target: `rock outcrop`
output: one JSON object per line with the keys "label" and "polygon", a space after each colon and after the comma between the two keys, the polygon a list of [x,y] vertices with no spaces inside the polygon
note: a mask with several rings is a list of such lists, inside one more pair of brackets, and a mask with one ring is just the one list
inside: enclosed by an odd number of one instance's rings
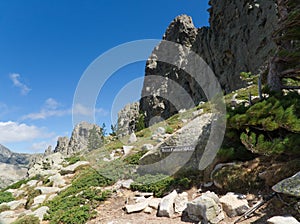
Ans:
{"label": "rock outcrop", "polygon": [[136,103],[127,104],[123,109],[118,112],[118,127],[117,134],[120,138],[121,137],[129,134],[136,129],[135,124],[136,124],[139,117],[139,102],[134,102]]}
{"label": "rock outcrop", "polygon": [[[193,65],[193,58],[190,58],[192,51],[200,55],[213,71],[218,79],[223,89],[227,92],[240,88],[243,84],[239,77],[241,72],[249,72],[256,73],[265,67],[264,65],[275,46],[272,40],[272,34],[278,25],[278,20],[276,4],[274,0],[226,0],[224,1],[210,0],[210,27],[195,28],[191,18],[186,15],[180,15],[172,21],[162,39],[183,45],[185,48],[179,47],[176,55],[167,55],[167,50],[162,41],[153,51],[147,62],[145,71],[146,71],[142,95],[140,102],[140,110],[145,112],[145,117],[146,125],[150,125],[152,120],[155,124],[155,117],[160,117],[165,119],[176,113],[181,109],[191,107],[206,99],[205,95],[197,82],[188,74],[181,69]],[[150,76],[160,76],[165,80],[170,79],[179,84],[192,99],[195,102],[191,105],[184,100],[180,100],[179,94],[176,107],[169,99],[177,90],[168,81],[156,80]],[[172,57],[173,65],[162,62],[162,57]],[[204,79],[202,84],[206,85]]]}

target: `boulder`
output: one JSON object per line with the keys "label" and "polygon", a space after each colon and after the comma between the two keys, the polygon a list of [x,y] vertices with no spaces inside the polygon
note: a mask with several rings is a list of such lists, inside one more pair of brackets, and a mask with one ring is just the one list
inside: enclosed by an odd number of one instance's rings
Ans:
{"label": "boulder", "polygon": [[144,200],[141,201],[141,202],[131,205],[127,205],[126,204],[125,209],[128,214],[131,213],[135,212],[139,212],[143,210],[147,207],[148,207],[149,201],[153,198],[151,197],[149,198],[148,198]]}
{"label": "boulder", "polygon": [[126,156],[131,152],[134,147],[132,146],[123,146],[123,150],[124,156]]}
{"label": "boulder", "polygon": [[218,200],[216,200],[217,196],[213,193],[209,192],[209,193],[204,194],[190,202],[187,203],[187,207],[185,211],[187,212],[188,217],[192,220],[197,222],[201,221],[205,224],[210,223],[217,223],[224,219],[224,215],[221,208],[220,204],[218,204]]}
{"label": "boulder", "polygon": [[145,144],[142,146],[142,150],[144,150],[148,151],[153,149],[155,147],[151,144]]}
{"label": "boulder", "polygon": [[136,129],[136,124],[140,116],[139,109],[139,102],[134,102],[136,103],[127,104],[123,109],[118,112],[118,125],[117,135],[120,137],[126,136]]}
{"label": "boulder", "polygon": [[68,166],[61,169],[60,173],[63,175],[70,174],[74,173],[78,167],[85,166],[89,165],[89,162],[85,161],[79,161],[74,164]]}
{"label": "boulder", "polygon": [[285,179],[281,181],[272,187],[272,188],[275,192],[280,193],[286,194],[291,196],[300,197],[300,172],[297,173],[291,177]]}
{"label": "boulder", "polygon": [[50,207],[44,206],[41,207],[29,214],[32,215],[33,215],[39,218],[40,221],[42,221],[44,217],[44,215],[48,212],[49,208]]}
{"label": "boulder", "polygon": [[57,187],[36,187],[35,190],[40,190],[42,194],[51,194],[59,192],[61,189]]}
{"label": "boulder", "polygon": [[271,218],[266,221],[270,224],[300,224],[300,222],[297,221],[294,217],[290,216],[275,216]]}
{"label": "boulder", "polygon": [[162,198],[160,203],[158,212],[158,216],[163,217],[172,217],[174,213],[174,202],[176,198],[178,195],[175,189],[173,192],[166,196]]}
{"label": "boulder", "polygon": [[161,198],[152,198],[149,203],[149,207],[154,209],[158,210],[160,202],[161,202]]}
{"label": "boulder", "polygon": [[49,177],[48,180],[54,184],[51,186],[56,187],[62,187],[66,185],[64,178],[61,176],[62,175],[58,173],[54,175]]}
{"label": "boulder", "polygon": [[38,197],[37,195],[34,199],[34,203],[33,201],[32,207],[36,207],[44,202],[47,196],[48,195],[39,195]]}
{"label": "boulder", "polygon": [[133,131],[130,135],[130,136],[128,140],[128,144],[131,144],[136,142],[137,140],[137,138],[134,132]]}
{"label": "boulder", "polygon": [[15,221],[17,220],[18,216],[15,211],[5,211],[1,213],[0,214],[0,223],[3,224],[10,224]]}
{"label": "boulder", "polygon": [[177,197],[176,197],[174,202],[175,206],[175,213],[179,213],[180,214],[186,209],[188,201],[188,194],[187,192],[183,192],[183,193],[178,194]]}
{"label": "boulder", "polygon": [[220,201],[223,207],[223,209],[229,217],[233,217],[241,215],[249,209],[248,201],[245,199],[239,199],[239,195],[230,192],[220,198]]}
{"label": "boulder", "polygon": [[22,200],[10,201],[12,202],[3,203],[0,205],[5,205],[9,207],[10,207],[11,210],[14,210],[21,207],[24,207],[26,203],[26,200],[24,199],[20,199]]}

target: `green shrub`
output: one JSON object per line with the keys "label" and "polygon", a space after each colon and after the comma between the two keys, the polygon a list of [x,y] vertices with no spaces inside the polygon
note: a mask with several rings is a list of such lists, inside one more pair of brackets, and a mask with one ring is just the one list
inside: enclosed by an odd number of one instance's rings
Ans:
{"label": "green shrub", "polygon": [[161,197],[172,190],[178,188],[188,189],[191,185],[191,180],[187,178],[176,178],[160,174],[158,175],[154,175],[146,174],[148,175],[138,177],[135,181],[135,182],[131,184],[130,188],[135,191],[136,190],[144,192],[152,192],[157,197]]}
{"label": "green shrub", "polygon": [[81,161],[81,157],[77,156],[73,156],[65,159],[68,163],[68,165],[70,165],[74,164],[79,161]]}
{"label": "green shrub", "polygon": [[11,224],[38,224],[40,223],[39,218],[32,215],[30,215],[26,216],[28,215],[24,216],[20,218],[16,221]]}
{"label": "green shrub", "polygon": [[34,198],[40,195],[41,195],[41,191],[40,190],[36,190],[33,188],[31,188],[28,190],[27,199],[25,206],[26,209],[30,209],[34,201]]}
{"label": "green shrub", "polygon": [[167,126],[165,130],[166,130],[166,133],[171,134],[175,131],[174,130],[172,127],[168,126]]}
{"label": "green shrub", "polygon": [[146,153],[148,152],[144,150],[145,151],[140,151],[134,154],[127,156],[124,160],[127,164],[136,165],[140,164],[139,163],[139,159]]}
{"label": "green shrub", "polygon": [[138,132],[144,129],[145,129],[145,120],[144,122],[145,117],[143,113],[141,112],[140,111],[138,119],[135,125],[135,131]]}
{"label": "green shrub", "polygon": [[25,184],[30,181],[33,180],[37,180],[41,177],[37,176],[27,179],[23,179],[17,182],[12,184],[12,185],[9,186],[2,190],[5,191],[9,189],[16,189],[20,188],[23,184]]}
{"label": "green shrub", "polygon": [[15,199],[12,194],[13,193],[8,192],[4,191],[6,192],[0,192],[0,204],[6,202],[14,201]]}

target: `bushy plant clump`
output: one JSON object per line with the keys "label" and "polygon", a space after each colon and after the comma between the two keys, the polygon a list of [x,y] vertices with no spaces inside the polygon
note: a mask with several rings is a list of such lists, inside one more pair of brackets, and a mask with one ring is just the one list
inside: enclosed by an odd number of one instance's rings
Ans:
{"label": "bushy plant clump", "polygon": [[91,218],[95,217],[96,213],[94,210],[99,204],[102,200],[103,201],[108,198],[111,192],[106,191],[102,191],[96,187],[106,186],[112,184],[111,180],[108,179],[99,174],[97,171],[89,167],[88,167],[76,176],[77,177],[72,181],[72,185],[62,192],[56,197],[51,201],[47,202],[45,205],[49,207],[49,214],[45,216],[45,219],[50,221],[50,224],[62,223],[67,224],[82,224],[87,222]]}
{"label": "bushy plant clump", "polygon": [[20,218],[16,221],[11,224],[39,224],[40,222],[39,218],[32,215],[27,215],[29,216],[24,216]]}
{"label": "bushy plant clump", "polygon": [[161,197],[172,190],[178,188],[187,189],[192,186],[191,185],[191,181],[187,178],[175,178],[170,176],[166,176],[161,174],[157,175],[153,175],[147,174],[148,175],[141,176],[136,179],[134,183],[133,182],[130,186],[131,190],[136,190],[144,192],[152,192],[157,197]]}
{"label": "bushy plant clump", "polygon": [[267,99],[257,103],[241,112],[241,110],[233,111],[229,111],[228,124],[227,132],[238,134],[241,143],[251,152],[263,155],[290,154],[300,154],[300,96],[296,93],[290,93],[284,96],[275,95]]}
{"label": "bushy plant clump", "polygon": [[0,192],[0,204],[6,202],[14,201],[15,199],[12,194],[13,193],[8,192],[4,191],[6,192]]}

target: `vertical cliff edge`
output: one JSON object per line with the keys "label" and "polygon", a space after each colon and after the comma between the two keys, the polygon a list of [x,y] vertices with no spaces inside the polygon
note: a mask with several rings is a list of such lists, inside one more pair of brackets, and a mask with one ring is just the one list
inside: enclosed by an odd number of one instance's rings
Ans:
{"label": "vertical cliff edge", "polygon": [[197,53],[208,64],[215,74],[223,90],[227,92],[240,88],[243,84],[239,77],[241,72],[248,72],[257,73],[265,67],[268,58],[277,46],[272,40],[272,34],[278,26],[278,18],[276,0],[211,0],[209,3],[211,7],[209,10],[210,16],[209,22],[210,26],[206,27],[196,28],[192,22],[192,18],[186,15],[180,15],[171,22],[162,39],[180,44],[189,49],[189,52],[183,49],[178,57],[178,61],[173,65],[162,62],[157,56],[164,50],[161,43],[154,49],[146,64],[144,85],[142,91],[142,97],[140,101],[140,111],[144,111],[146,125],[149,126],[152,119],[156,120],[165,119],[175,114],[181,109],[193,106],[185,103],[184,101],[177,103],[176,108],[166,95],[174,94],[174,88],[169,86],[168,82],[155,81],[146,78],[154,75],[173,80],[181,86],[189,94],[196,105],[201,101],[206,99],[199,85],[192,77],[177,66],[182,67],[182,63],[188,64],[189,56],[191,51]]}

